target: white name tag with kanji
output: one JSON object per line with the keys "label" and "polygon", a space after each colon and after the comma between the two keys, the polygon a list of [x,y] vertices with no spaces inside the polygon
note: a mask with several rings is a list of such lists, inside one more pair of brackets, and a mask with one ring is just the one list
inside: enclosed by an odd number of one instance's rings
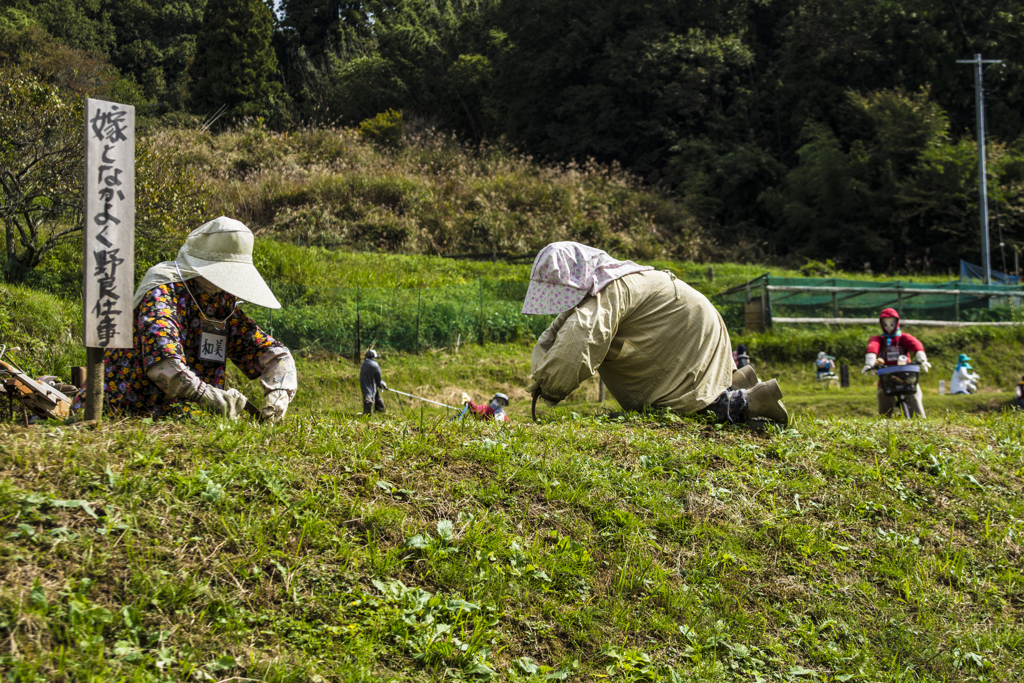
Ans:
{"label": "white name tag with kanji", "polygon": [[201,328],[200,359],[205,361],[222,362],[226,362],[227,344],[226,324],[212,321],[203,321]]}

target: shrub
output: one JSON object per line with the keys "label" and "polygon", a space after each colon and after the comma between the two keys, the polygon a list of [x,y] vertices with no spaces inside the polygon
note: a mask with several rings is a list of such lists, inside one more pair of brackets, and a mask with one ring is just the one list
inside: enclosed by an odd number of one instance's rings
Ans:
{"label": "shrub", "polygon": [[389,109],[385,112],[379,113],[373,118],[362,121],[358,127],[359,133],[367,140],[385,148],[398,149],[404,145],[404,123],[402,113]]}
{"label": "shrub", "polygon": [[527,283],[482,280],[471,284],[417,289],[344,288],[324,289],[289,286],[274,287],[284,308],[272,312],[267,309],[255,308],[247,312],[284,344],[297,348],[312,348],[350,355],[355,348],[357,311],[361,346],[407,351],[454,346],[459,339],[463,342],[508,342],[526,338],[535,339],[550,323],[552,316],[525,316],[520,312]]}
{"label": "shrub", "polygon": [[811,259],[808,259],[804,265],[800,267],[799,271],[803,277],[829,277],[834,275],[836,271],[836,263],[831,259],[827,259],[823,262]]}

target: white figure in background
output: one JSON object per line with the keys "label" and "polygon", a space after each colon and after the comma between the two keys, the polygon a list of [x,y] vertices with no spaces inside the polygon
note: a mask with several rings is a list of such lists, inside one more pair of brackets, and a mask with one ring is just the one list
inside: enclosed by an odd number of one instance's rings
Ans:
{"label": "white figure in background", "polygon": [[950,384],[951,387],[950,394],[972,394],[977,392],[977,381],[981,378],[978,374],[970,371],[973,369],[969,362],[973,360],[965,354],[959,354],[957,365],[953,372]]}

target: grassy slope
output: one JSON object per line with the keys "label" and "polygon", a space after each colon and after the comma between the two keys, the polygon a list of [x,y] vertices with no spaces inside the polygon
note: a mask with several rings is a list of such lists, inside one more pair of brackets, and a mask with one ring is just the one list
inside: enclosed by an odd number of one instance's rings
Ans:
{"label": "grassy slope", "polygon": [[1021,556],[1024,417],[952,417],[907,423],[849,418],[798,419],[792,430],[765,435],[704,426],[697,422],[611,422],[590,418],[533,424],[451,423],[434,413],[356,420],[337,412],[307,411],[277,428],[207,419],[191,424],[119,423],[93,429],[0,427],[0,501],[5,512],[0,543],[0,664],[14,680],[439,680],[447,678],[525,680],[534,666],[549,666],[575,680],[657,681],[952,680],[1017,681],[1024,675]]}
{"label": "grassy slope", "polygon": [[21,286],[0,284],[0,345],[9,346],[5,358],[13,361],[33,376],[52,374],[69,379],[71,367],[85,365],[85,349],[81,345],[82,305],[80,300],[71,300]]}
{"label": "grassy slope", "polygon": [[[354,286],[395,288],[444,286],[470,283],[479,277],[506,280],[528,281],[531,266],[529,262],[513,264],[501,262],[458,260],[435,256],[337,251],[321,247],[305,247],[268,238],[256,241],[255,263],[266,278],[275,282],[313,287],[350,287]],[[639,262],[661,269],[670,269],[698,290],[710,296],[766,273],[784,277],[798,277],[802,274],[796,270],[756,264],[710,263],[637,258]],[[889,276],[837,271],[834,277],[877,281],[892,280]],[[944,275],[914,276],[916,282],[944,282],[951,278]],[[627,254],[617,253],[623,259]]]}
{"label": "grassy slope", "polygon": [[[471,283],[480,277],[501,280],[528,280],[530,265],[457,260],[433,256],[343,252],[314,247],[303,247],[266,239],[256,242],[255,262],[267,279],[276,284],[294,284],[315,287],[346,287],[353,286],[395,288],[438,287]],[[17,359],[34,374],[52,373],[67,377],[70,367],[84,363],[84,351],[79,347],[81,303],[73,298],[55,296],[16,285],[0,285],[0,342],[25,349]],[[697,289],[709,296],[765,272],[788,276],[799,275],[796,271],[746,264],[700,264],[691,262],[646,260],[657,268],[670,268]],[[714,279],[708,279],[708,267],[714,268]],[[841,277],[867,277],[840,273]],[[1003,373],[1003,368],[998,368],[992,376]]]}
{"label": "grassy slope", "polygon": [[[822,680],[828,673],[856,680],[1018,680],[1022,673],[1020,539],[1023,423],[1021,416],[961,411],[995,407],[1009,396],[1008,384],[974,397],[937,397],[933,374],[926,385],[930,421],[905,424],[873,418],[872,380],[854,373],[851,391],[816,391],[806,362],[760,362],[762,376],[779,375],[796,418],[793,431],[766,435],[715,429],[693,422],[608,422],[598,417],[594,381],[540,426],[529,424],[524,386],[531,344],[522,343],[388,356],[383,369],[390,386],[453,404],[464,389],[481,401],[498,389],[511,394],[514,428],[446,421],[442,411],[389,397],[390,413],[369,422],[352,419],[359,407],[356,366],[344,358],[300,357],[302,388],[286,425],[267,429],[206,419],[196,423],[154,425],[138,420],[92,429],[0,427],[0,572],[1,665],[14,680],[332,680],[486,678],[491,668],[508,680],[526,679],[535,662],[580,681],[611,674],[614,680]],[[14,319],[17,335],[70,327],[76,305],[9,287],[29,302]],[[445,281],[466,272],[417,258],[377,256],[376,272]],[[986,340],[979,349],[986,378],[1016,361],[1015,340]],[[74,344],[58,333],[33,351],[41,370],[50,355]],[[936,355],[937,366],[952,360],[952,347]],[[230,382],[255,391],[235,373]]]}

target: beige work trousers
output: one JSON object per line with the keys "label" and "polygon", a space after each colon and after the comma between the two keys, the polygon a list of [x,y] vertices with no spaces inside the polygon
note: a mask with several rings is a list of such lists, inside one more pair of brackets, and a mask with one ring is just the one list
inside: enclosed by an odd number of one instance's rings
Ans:
{"label": "beige work trousers", "polygon": [[[878,411],[880,415],[890,415],[896,407],[895,398],[885,395],[880,385],[877,390]],[[921,388],[919,384],[916,391],[913,395],[906,396],[906,401],[912,411],[916,413],[922,418],[926,417],[923,405],[923,396]]]}

